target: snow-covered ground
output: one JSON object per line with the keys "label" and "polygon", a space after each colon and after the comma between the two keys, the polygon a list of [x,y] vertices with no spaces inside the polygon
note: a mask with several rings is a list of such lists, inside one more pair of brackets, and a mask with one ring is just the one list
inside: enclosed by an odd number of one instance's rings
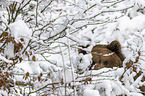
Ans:
{"label": "snow-covered ground", "polygon": [[[32,82],[34,89],[33,91],[28,85],[23,87],[15,86],[15,88],[19,92],[12,92],[9,94],[18,95],[30,95],[37,96],[47,94],[47,96],[63,96],[67,95],[72,96],[115,96],[120,95],[125,96],[125,94],[128,96],[143,96],[139,87],[145,85],[145,81],[142,81],[142,77],[145,76],[145,8],[145,0],[124,0],[120,1],[106,0],[63,0],[57,1],[59,0],[40,0],[39,5],[36,1],[32,1],[23,9],[23,13],[19,14],[14,22],[8,22],[8,14],[4,6],[8,6],[11,2],[5,4],[1,1],[4,5],[0,12],[0,21],[3,21],[0,24],[0,35],[8,26],[8,30],[5,30],[14,38],[16,43],[20,42],[23,44],[23,48],[17,53],[14,52],[14,43],[12,42],[7,43],[4,48],[5,48],[4,52],[0,54],[0,60],[4,61],[8,63],[12,63],[13,61],[8,59],[17,55],[23,58],[22,62],[16,63],[12,71],[14,75],[14,81]],[[90,52],[93,46],[97,44],[109,44],[112,40],[117,40],[121,43],[122,47],[122,51],[126,58],[123,63],[123,68],[113,67],[115,68],[104,68],[97,70],[87,70],[92,61],[91,60],[92,57]],[[88,53],[84,55],[78,53],[78,45],[91,45],[85,49]],[[133,64],[137,68],[135,73],[133,70],[133,66],[127,69],[126,63],[132,60],[134,63],[139,55],[139,61]],[[139,71],[142,71],[142,74],[138,78],[134,80],[134,78]],[[0,90],[0,94],[8,95],[7,91]],[[25,80],[24,77],[27,72],[31,75]],[[18,0],[12,0],[17,2],[19,1],[18,5],[22,2]],[[45,6],[50,3],[50,4],[45,10]],[[30,5],[35,8],[29,9]],[[27,4],[27,0],[25,1],[23,5]],[[21,38],[25,39],[22,43]],[[24,54],[27,50],[28,55]],[[33,19],[27,22],[30,18]],[[3,43],[0,44],[3,48]],[[42,78],[39,81],[38,77]],[[41,12],[43,8],[45,11]],[[42,72],[43,76],[40,75]],[[33,59],[34,56],[36,60]],[[140,55],[138,54],[140,51]],[[22,89],[22,93],[20,92]]]}

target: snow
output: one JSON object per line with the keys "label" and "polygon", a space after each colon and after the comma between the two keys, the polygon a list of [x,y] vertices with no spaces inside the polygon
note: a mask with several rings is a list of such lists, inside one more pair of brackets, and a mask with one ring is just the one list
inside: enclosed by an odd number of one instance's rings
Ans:
{"label": "snow", "polygon": [[[63,74],[63,78],[65,78],[64,81],[68,83],[69,82],[73,81],[74,79],[75,77],[76,79],[76,74],[72,73],[73,71],[70,69],[68,69],[64,71],[63,69],[61,74]],[[65,72],[65,73],[64,74],[64,72]],[[68,80],[68,78],[69,78],[69,79]]]}
{"label": "snow", "polygon": [[9,96],[8,95],[8,93],[6,91],[0,90],[1,95]]}
{"label": "snow", "polygon": [[19,39],[24,38],[26,39],[26,41],[24,40],[27,45],[28,42],[28,38],[29,40],[32,34],[32,31],[24,21],[20,19],[22,18],[21,15],[19,15],[15,22],[10,24],[9,26],[11,35],[18,41]]}
{"label": "snow", "polygon": [[[130,18],[128,16],[124,16],[118,20],[119,25],[118,28],[122,30],[119,31],[123,32],[126,32],[130,25]],[[124,34],[128,35],[130,34],[125,33]]]}
{"label": "snow", "polygon": [[5,52],[5,56],[9,57],[7,58],[12,58],[14,55],[14,44],[11,42],[7,44]]}
{"label": "snow", "polygon": [[101,96],[99,93],[99,91],[90,89],[88,88],[87,87],[84,91],[84,92],[83,96]]}
{"label": "snow", "polygon": [[145,15],[139,15],[141,16],[137,16],[132,19],[131,20],[130,25],[129,23],[130,27],[130,30],[135,31],[142,31],[144,29],[145,23]]}
{"label": "snow", "polygon": [[[0,59],[8,63],[13,63],[13,61],[7,59],[3,56],[0,55]],[[8,50],[8,52],[9,52],[9,51]],[[13,56],[13,55],[12,54],[12,56]],[[9,55],[9,57],[10,57],[10,56]]]}
{"label": "snow", "polygon": [[[0,44],[5,50],[0,55],[0,60],[9,63],[14,63],[8,58],[12,58],[18,55],[23,58],[23,62],[18,61],[12,71],[15,75],[13,80],[24,81],[30,81],[34,83],[34,91],[29,89],[27,85],[26,93],[35,92],[32,95],[36,96],[37,95],[49,94],[51,96],[56,96],[56,94],[75,96],[95,96],[115,96],[119,95],[136,96],[143,96],[140,92],[139,87],[145,83],[140,80],[145,76],[145,59],[144,61],[145,53],[145,13],[137,11],[140,8],[144,8],[145,4],[143,0],[128,0],[117,3],[119,1],[109,0],[102,1],[90,0],[76,0],[58,1],[52,0],[53,2],[41,13],[42,9],[51,1],[49,0],[42,0],[38,5],[38,11],[37,15],[35,9],[30,11],[28,6],[24,8],[22,13],[20,13],[15,21],[8,24],[8,13],[5,9],[5,7],[0,11],[0,21],[4,21],[0,25],[2,25],[0,28],[1,34],[8,27],[7,31],[14,38],[16,43],[21,42],[24,47],[21,52],[26,49],[28,53],[29,57],[24,53],[22,54],[20,53],[14,54],[14,42],[5,43],[4,47]],[[122,51],[126,58],[123,63],[123,67],[121,68],[116,67],[110,68],[104,68],[97,70],[88,70],[88,66],[91,64],[92,60],[91,50],[94,45],[99,44],[109,44],[112,40],[117,40],[121,43],[122,47]],[[131,60],[135,62],[137,56],[139,56],[138,52],[142,53],[137,63],[133,63],[137,68],[135,73],[132,68],[126,68],[126,63]],[[91,45],[88,47],[83,49],[87,50],[87,55],[78,54],[78,45]],[[42,79],[45,79],[41,81],[37,81],[33,82],[32,77],[38,78],[42,72],[43,74]],[[140,70],[144,72],[135,80],[133,79]],[[31,75],[29,79],[25,80],[23,78],[27,72]],[[37,2],[32,0],[29,4],[34,4],[35,8],[37,6]],[[19,96],[20,94],[20,90],[25,90],[25,87],[17,88]],[[7,96],[8,94],[4,91],[0,90],[0,94],[1,93]],[[23,0],[13,0],[9,2],[16,1],[18,4]],[[31,59],[34,54],[36,57],[36,61]],[[111,52],[113,53],[106,54],[103,56],[109,56],[115,53]],[[128,8],[133,5],[133,7],[120,11],[120,9]],[[85,81],[86,78],[91,78],[91,81]],[[33,21],[27,22],[28,19],[32,19]],[[24,38],[24,43],[19,39]],[[61,32],[65,33],[67,34],[57,34]],[[60,82],[59,84],[50,84],[53,83],[57,83]],[[38,25],[36,27],[36,20]],[[47,87],[43,89],[48,83]],[[49,73],[50,76],[46,75]],[[3,0],[1,1],[3,5]],[[65,27],[67,29],[64,31]],[[7,6],[5,3],[4,6]],[[36,90],[40,90],[36,92]]]}

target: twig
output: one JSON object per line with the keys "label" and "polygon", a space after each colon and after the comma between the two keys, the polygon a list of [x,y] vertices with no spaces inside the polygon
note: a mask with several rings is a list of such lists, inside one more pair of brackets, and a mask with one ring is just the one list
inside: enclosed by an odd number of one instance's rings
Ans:
{"label": "twig", "polygon": [[48,5],[45,6],[44,9],[41,10],[41,14],[42,13],[46,10],[49,5],[51,5],[51,3],[55,0],[51,0],[48,4]]}
{"label": "twig", "polygon": [[37,1],[36,12],[36,27],[38,27],[38,26],[37,22],[38,24],[38,19],[37,21],[38,17],[37,19],[38,15],[38,7],[39,3],[38,5],[38,0]]}
{"label": "twig", "polygon": [[[65,64],[64,58],[61,48],[60,44],[59,46],[61,53],[63,65],[64,70],[63,68],[64,74],[65,84],[66,82],[66,77]],[[66,87],[66,83],[65,86],[65,96],[66,96],[66,91],[67,93]]]}

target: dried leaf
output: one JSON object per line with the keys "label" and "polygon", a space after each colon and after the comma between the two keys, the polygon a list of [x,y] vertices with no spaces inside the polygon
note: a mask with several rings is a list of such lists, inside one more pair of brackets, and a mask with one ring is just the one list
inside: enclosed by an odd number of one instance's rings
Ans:
{"label": "dried leaf", "polygon": [[133,66],[133,71],[136,72],[137,68],[136,66]]}
{"label": "dried leaf", "polygon": [[29,72],[27,72],[26,74],[25,81],[29,76]]}
{"label": "dried leaf", "polygon": [[26,75],[27,78],[29,76],[29,72],[27,72]]}
{"label": "dried leaf", "polygon": [[23,43],[24,39],[23,38],[20,39]]}
{"label": "dried leaf", "polygon": [[21,63],[23,59],[22,58],[21,56],[19,59]]}
{"label": "dried leaf", "polygon": [[2,37],[4,37],[8,36],[8,32],[3,31],[5,32],[2,33]]}
{"label": "dried leaf", "polygon": [[126,63],[126,64],[128,70],[131,66],[132,68],[133,62],[134,61],[130,61]]}
{"label": "dried leaf", "polygon": [[71,83],[70,82],[68,86],[71,87]]}
{"label": "dried leaf", "polygon": [[62,77],[61,82],[62,86],[64,84],[63,79]]}
{"label": "dried leaf", "polygon": [[10,42],[14,42],[14,37],[13,37],[10,36],[6,38],[5,42],[8,43]]}
{"label": "dried leaf", "polygon": [[38,81],[40,82],[41,81],[41,77],[39,75],[38,77]]}
{"label": "dried leaf", "polygon": [[40,77],[44,76],[42,75],[44,74],[40,73]]}
{"label": "dried leaf", "polygon": [[1,53],[5,50],[3,48],[0,48],[0,53]]}
{"label": "dried leaf", "polygon": [[34,90],[34,86],[32,86],[32,90]]}
{"label": "dried leaf", "polygon": [[50,77],[50,73],[48,73],[47,76]]}
{"label": "dried leaf", "polygon": [[20,51],[20,49],[24,48],[23,47],[22,43],[18,42],[20,43],[15,43],[14,46],[14,52],[16,53]]}
{"label": "dried leaf", "polygon": [[0,43],[3,43],[5,39],[6,38],[2,38],[1,40],[0,38]]}
{"label": "dried leaf", "polygon": [[138,53],[139,57],[141,54],[141,52],[139,50]]}
{"label": "dried leaf", "polygon": [[137,56],[135,62],[133,63],[137,63],[139,60],[139,56]]}
{"label": "dried leaf", "polygon": [[88,77],[90,78],[86,78],[86,81],[92,81],[92,78]]}
{"label": "dried leaf", "polygon": [[27,50],[25,53],[26,56],[29,56]]}
{"label": "dried leaf", "polygon": [[23,48],[23,44],[19,42],[18,45],[21,49]]}
{"label": "dried leaf", "polygon": [[36,57],[34,55],[32,58],[33,61],[36,61]]}

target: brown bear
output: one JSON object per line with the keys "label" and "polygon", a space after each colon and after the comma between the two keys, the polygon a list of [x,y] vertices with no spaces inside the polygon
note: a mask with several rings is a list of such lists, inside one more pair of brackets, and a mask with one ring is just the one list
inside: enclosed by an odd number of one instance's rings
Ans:
{"label": "brown bear", "polygon": [[116,39],[114,42],[113,40],[110,44],[106,45],[96,45],[93,47],[91,52],[92,56],[92,63],[89,67],[89,70],[93,70],[91,69],[95,70],[106,67],[109,68],[116,67],[120,66],[118,67],[122,67],[122,64],[125,58],[126,57],[122,54],[121,49],[121,45]]}

